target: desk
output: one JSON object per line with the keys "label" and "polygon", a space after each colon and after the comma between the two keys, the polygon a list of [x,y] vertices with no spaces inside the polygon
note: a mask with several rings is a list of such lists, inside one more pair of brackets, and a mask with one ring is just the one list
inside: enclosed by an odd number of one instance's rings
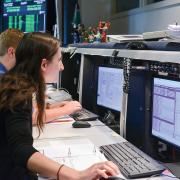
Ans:
{"label": "desk", "polygon": [[[59,124],[46,124],[43,132],[38,139],[36,137],[38,136],[38,132],[36,127],[33,127],[33,136],[35,139],[35,141],[40,141],[45,142],[51,139],[65,138],[82,137],[88,138],[90,140],[97,146],[105,145],[107,144],[121,142],[127,141],[126,140],[99,121],[94,121],[90,122],[92,126],[91,128],[84,128],[86,129],[80,128],[76,128],[78,129],[72,128],[72,122],[65,123]],[[150,178],[143,178],[143,180],[147,180],[151,179],[156,180],[172,180],[172,178],[168,177],[152,177]],[[173,178],[174,180],[179,178]],[[41,180],[41,178],[38,179]]]}
{"label": "desk", "polygon": [[[72,128],[72,122],[56,124],[46,124],[43,132],[38,139],[38,140],[42,140],[58,138],[62,138],[81,137],[85,137],[92,141],[95,145],[99,147],[99,146],[109,144],[126,141],[125,139],[120,136],[112,130],[99,121],[90,121],[92,122],[88,122],[92,125],[91,128]],[[33,127],[33,136],[35,140],[36,140],[38,136],[38,132],[36,127]]]}
{"label": "desk", "polygon": [[[80,64],[80,73],[79,80],[77,77],[77,83],[79,94],[79,100],[84,107],[91,110],[94,105],[90,98],[88,99],[87,93],[88,94],[90,94],[90,89],[92,92],[92,83],[87,84],[87,82],[94,82],[94,75],[92,80],[89,75],[94,72],[95,62],[102,65],[105,62],[101,62],[101,58],[103,61],[105,56],[110,59],[108,63],[112,65],[120,65],[122,61],[129,59],[132,62],[136,62],[141,61],[137,64],[137,68],[144,68],[150,72],[154,72],[167,73],[167,69],[163,69],[163,63],[168,63],[168,65],[175,63],[179,64],[180,63],[179,59],[180,55],[179,48],[179,43],[173,42],[164,41],[158,42],[143,42],[148,46],[147,50],[135,50],[125,49],[127,44],[119,43],[109,43],[111,44],[106,43],[92,44],[94,43],[86,44],[77,44],[72,47],[62,48],[63,54],[70,54],[71,58],[74,55],[81,55],[80,59],[82,59],[77,62]],[[125,131],[128,130],[128,123],[125,121],[129,121],[128,117],[127,119],[128,94],[123,94],[123,101],[122,106],[123,111],[121,113],[120,128],[120,132],[122,136],[127,138],[131,142],[135,140],[131,137],[128,137],[129,133]],[[146,136],[138,130],[140,129],[135,128],[131,132],[132,136],[134,136],[141,133],[141,139],[137,140],[137,143],[133,142],[139,147],[141,147],[143,142],[146,140],[142,137]],[[62,83],[62,86],[67,88],[71,92],[66,83],[68,82],[73,82],[74,77],[68,76],[72,69],[70,69],[70,72],[66,72],[66,78]],[[154,62],[157,63],[158,61],[158,67],[161,69],[154,68],[156,69],[148,69]],[[65,62],[69,62],[68,59],[62,61]],[[140,108],[137,107],[137,109],[143,109],[139,104]],[[135,113],[140,114],[143,110]],[[72,60],[77,61],[77,57]],[[76,87],[72,87],[73,91]],[[66,65],[64,70],[66,71]],[[86,93],[84,96],[83,93],[84,92]],[[147,130],[141,130],[144,132]],[[141,66],[139,63],[142,63]],[[133,139],[132,141],[129,139]],[[137,118],[140,119],[140,117]]]}

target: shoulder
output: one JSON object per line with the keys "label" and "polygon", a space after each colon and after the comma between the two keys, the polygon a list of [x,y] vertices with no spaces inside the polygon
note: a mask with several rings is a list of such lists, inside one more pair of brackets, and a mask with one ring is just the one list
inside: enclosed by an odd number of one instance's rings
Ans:
{"label": "shoulder", "polygon": [[0,65],[0,75],[1,75],[7,72],[7,70],[3,64],[1,62]]}

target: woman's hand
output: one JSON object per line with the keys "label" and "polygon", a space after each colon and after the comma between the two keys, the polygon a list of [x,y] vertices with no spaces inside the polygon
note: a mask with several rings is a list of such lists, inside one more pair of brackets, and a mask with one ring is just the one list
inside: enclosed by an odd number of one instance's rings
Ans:
{"label": "woman's hand", "polygon": [[77,111],[81,110],[82,108],[81,104],[77,101],[63,101],[59,103],[56,103],[56,105],[52,105],[48,106],[49,109],[56,108],[64,108],[64,113],[65,111],[67,115],[68,113],[68,115],[76,112]]}
{"label": "woman's hand", "polygon": [[116,176],[120,173],[118,168],[113,162],[109,161],[105,161],[105,162],[98,163],[93,165],[87,169],[83,171],[81,171],[81,175],[80,180],[94,180],[98,179],[102,177],[104,178],[108,178],[110,176]]}
{"label": "woman's hand", "polygon": [[63,166],[58,175],[59,175],[59,179],[64,180],[97,180],[102,177],[106,179],[107,178],[110,176],[116,176],[120,173],[118,168],[113,162],[109,161],[107,161],[103,162],[97,163],[84,170],[80,171],[78,171],[69,167],[65,166]]}
{"label": "woman's hand", "polygon": [[69,115],[81,110],[82,108],[81,104],[77,101],[68,101],[66,102],[60,107],[64,109],[64,112],[67,112],[65,113]]}

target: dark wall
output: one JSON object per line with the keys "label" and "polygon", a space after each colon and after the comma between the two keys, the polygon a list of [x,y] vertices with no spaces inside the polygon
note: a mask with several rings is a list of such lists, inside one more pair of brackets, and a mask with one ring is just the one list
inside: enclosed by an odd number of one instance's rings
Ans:
{"label": "dark wall", "polygon": [[62,26],[63,30],[63,37],[62,42],[63,40],[63,46],[65,46],[71,43],[72,43],[72,23],[75,7],[76,2],[77,4],[77,0],[64,0],[63,3],[63,28]]}
{"label": "dark wall", "polygon": [[52,34],[53,34],[53,27],[56,23],[56,11],[55,4],[55,0],[47,0],[47,14],[46,27],[46,31]]}

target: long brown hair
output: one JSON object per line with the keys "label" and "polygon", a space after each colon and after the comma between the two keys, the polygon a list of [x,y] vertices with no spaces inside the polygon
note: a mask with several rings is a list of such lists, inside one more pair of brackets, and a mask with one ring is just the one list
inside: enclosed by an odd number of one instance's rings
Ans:
{"label": "long brown hair", "polygon": [[37,125],[40,133],[43,127],[43,123],[45,104],[45,82],[41,70],[41,64],[43,59],[48,59],[46,60],[51,61],[53,57],[57,52],[60,45],[59,40],[55,38],[50,35],[43,33],[33,32],[35,33],[29,33],[24,35],[18,46],[16,50],[16,64],[14,68],[1,78],[0,89],[0,109],[7,108],[12,110],[17,105],[23,102],[32,100],[32,97],[35,92],[38,110],[37,119]]}

